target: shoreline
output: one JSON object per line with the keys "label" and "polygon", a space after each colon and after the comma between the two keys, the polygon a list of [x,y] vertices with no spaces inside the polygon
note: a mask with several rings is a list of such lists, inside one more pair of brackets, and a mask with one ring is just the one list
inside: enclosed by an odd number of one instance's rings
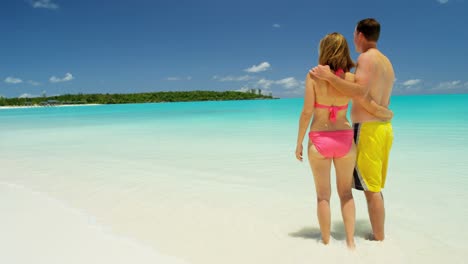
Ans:
{"label": "shoreline", "polygon": [[84,106],[94,106],[103,105],[101,104],[76,104],[74,105],[70,104],[68,105],[39,105],[21,106],[0,106],[0,110],[3,109],[15,109],[34,108],[42,108],[59,107],[65,107]]}
{"label": "shoreline", "polygon": [[207,91],[203,90],[187,91],[168,91],[139,93],[119,94],[68,94],[51,96],[20,98],[10,98],[0,97],[0,106],[33,106],[37,105],[42,106],[72,105],[93,104],[117,104],[140,103],[180,102],[199,101],[213,101],[236,100],[275,99],[272,95],[263,95],[260,88],[258,92],[253,90],[249,92],[231,91]]}
{"label": "shoreline", "polygon": [[173,103],[186,103],[191,102],[189,103],[200,102],[210,102],[231,101],[249,101],[270,100],[278,100],[282,98],[278,98],[274,97],[276,98],[258,98],[252,99],[230,100],[209,100],[187,101],[172,101],[150,102],[128,103],[103,104],[72,104],[50,105],[33,105],[25,106],[27,105],[21,106],[0,106],[0,110],[5,109],[14,109],[35,108],[41,108],[60,107],[64,107],[85,106],[89,106],[110,105],[118,105],[139,104],[152,104]]}

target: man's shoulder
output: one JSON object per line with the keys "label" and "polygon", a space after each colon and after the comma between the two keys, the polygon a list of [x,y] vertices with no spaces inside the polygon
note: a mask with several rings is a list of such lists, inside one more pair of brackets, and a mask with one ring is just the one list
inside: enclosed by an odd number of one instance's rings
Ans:
{"label": "man's shoulder", "polygon": [[370,61],[374,60],[378,57],[382,55],[383,55],[379,50],[375,49],[370,49],[364,52],[359,55],[358,60],[370,60]]}
{"label": "man's shoulder", "polygon": [[357,74],[358,70],[362,70],[367,71],[373,69],[377,61],[377,57],[375,55],[367,53],[369,52],[367,51],[365,52],[360,54],[357,60],[357,67],[356,72]]}
{"label": "man's shoulder", "polygon": [[391,62],[383,53],[376,49],[371,49],[367,51],[362,53],[361,53],[359,57],[358,56],[357,64],[361,66],[367,65],[369,67],[374,67],[378,65],[382,65],[382,63],[390,63],[391,65]]}

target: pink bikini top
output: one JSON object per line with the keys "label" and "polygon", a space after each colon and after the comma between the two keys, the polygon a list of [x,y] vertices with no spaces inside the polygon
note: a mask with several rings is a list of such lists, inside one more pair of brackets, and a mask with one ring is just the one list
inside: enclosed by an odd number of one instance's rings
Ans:
{"label": "pink bikini top", "polygon": [[[328,108],[330,113],[329,118],[332,122],[334,122],[336,121],[337,113],[338,111],[347,109],[348,108],[348,104],[341,106],[329,106],[320,104],[316,102],[315,105],[316,108]],[[339,76],[345,72],[340,68],[334,73],[338,76]]]}
{"label": "pink bikini top", "polygon": [[336,76],[341,77],[341,75],[345,73],[343,69],[341,68],[340,68],[335,71],[335,75],[338,75]]}
{"label": "pink bikini top", "polygon": [[348,108],[348,104],[341,106],[332,106],[324,105],[317,103],[315,103],[315,107],[318,108],[328,108],[329,110],[330,115],[329,116],[329,120],[332,120],[330,121],[334,122],[336,121],[337,113],[338,111],[347,109]]}

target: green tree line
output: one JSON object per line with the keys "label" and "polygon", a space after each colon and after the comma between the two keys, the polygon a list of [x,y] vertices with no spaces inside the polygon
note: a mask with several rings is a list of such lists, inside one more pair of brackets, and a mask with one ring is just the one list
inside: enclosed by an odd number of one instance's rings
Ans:
{"label": "green tree line", "polygon": [[143,93],[121,94],[67,94],[58,96],[26,98],[10,98],[0,97],[0,106],[15,106],[36,105],[59,104],[115,104],[138,103],[176,102],[203,101],[234,100],[270,99],[274,97],[251,93],[247,93],[234,91],[225,91],[221,92],[213,91],[197,91],[184,91],[162,92]]}

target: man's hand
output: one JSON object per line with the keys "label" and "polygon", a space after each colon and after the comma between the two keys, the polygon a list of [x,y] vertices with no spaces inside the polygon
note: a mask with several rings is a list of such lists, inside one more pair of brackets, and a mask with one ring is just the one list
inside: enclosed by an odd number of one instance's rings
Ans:
{"label": "man's hand", "polygon": [[334,75],[331,71],[329,66],[327,65],[318,65],[309,71],[309,72],[312,76],[322,80],[328,81],[331,77],[332,79]]}

